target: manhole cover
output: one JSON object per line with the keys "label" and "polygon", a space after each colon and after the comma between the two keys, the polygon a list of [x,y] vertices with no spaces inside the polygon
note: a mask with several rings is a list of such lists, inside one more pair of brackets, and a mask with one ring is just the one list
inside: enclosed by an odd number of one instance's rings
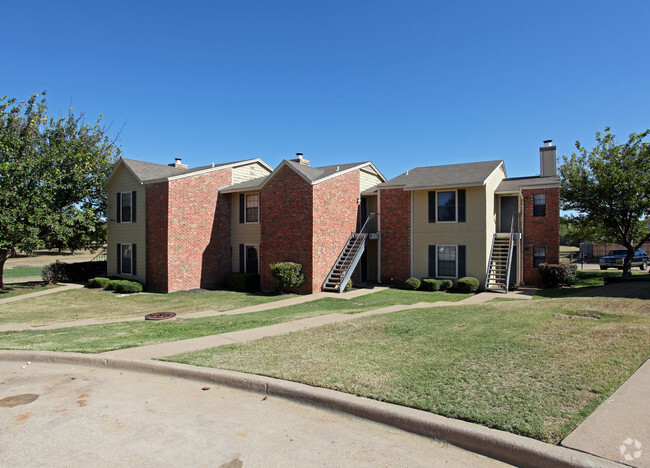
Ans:
{"label": "manhole cover", "polygon": [[159,312],[157,313],[153,313],[145,315],[145,320],[163,320],[170,319],[176,316],[176,314],[172,312]]}

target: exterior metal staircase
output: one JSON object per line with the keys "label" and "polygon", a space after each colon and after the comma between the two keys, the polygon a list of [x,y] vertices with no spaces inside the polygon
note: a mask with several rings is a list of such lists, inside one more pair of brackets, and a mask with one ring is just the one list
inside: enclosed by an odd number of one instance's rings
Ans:
{"label": "exterior metal staircase", "polygon": [[323,290],[331,292],[343,292],[348,282],[361,258],[366,246],[368,238],[368,229],[371,220],[376,216],[372,212],[365,222],[360,232],[351,234],[351,235],[324,283]]}
{"label": "exterior metal staircase", "polygon": [[493,240],[488,265],[485,283],[485,290],[501,290],[507,293],[509,291],[510,281],[509,281],[513,255],[513,251],[515,235],[515,228],[519,213],[514,213],[512,217],[510,233],[494,233]]}

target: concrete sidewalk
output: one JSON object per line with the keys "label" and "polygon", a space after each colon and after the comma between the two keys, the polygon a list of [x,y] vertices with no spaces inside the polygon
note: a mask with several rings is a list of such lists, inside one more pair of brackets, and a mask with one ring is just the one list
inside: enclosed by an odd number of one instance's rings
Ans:
{"label": "concrete sidewalk", "polygon": [[[99,355],[130,359],[150,359],[230,344],[247,342],[270,336],[298,331],[327,324],[347,321],[374,315],[378,315],[405,310],[450,306],[474,305],[484,303],[498,297],[518,298],[531,299],[535,290],[521,290],[507,294],[499,293],[481,293],[456,302],[439,301],[432,303],[424,302],[407,305],[393,305],[382,308],[354,314],[347,314],[335,313],[285,322],[269,326],[243,330],[208,336],[144,346],[128,348],[103,353]],[[209,311],[193,314],[192,317],[218,315],[231,315],[278,308],[277,303],[263,304],[222,313],[213,313]],[[277,302],[284,302],[280,307],[306,302],[303,297],[299,297]],[[360,297],[360,293],[352,297]],[[188,314],[182,317],[189,318]],[[339,294],[333,294],[338,298]]]}
{"label": "concrete sidewalk", "polygon": [[648,360],[580,425],[560,443],[564,446],[636,467],[650,467],[650,360]]}
{"label": "concrete sidewalk", "polygon": [[[85,286],[81,284],[69,283],[59,283],[60,286],[55,288],[20,295],[4,299],[0,299],[0,304],[10,303],[22,300],[46,295],[53,294],[76,289],[80,289]],[[26,325],[27,329],[32,327],[26,324],[22,325]]]}

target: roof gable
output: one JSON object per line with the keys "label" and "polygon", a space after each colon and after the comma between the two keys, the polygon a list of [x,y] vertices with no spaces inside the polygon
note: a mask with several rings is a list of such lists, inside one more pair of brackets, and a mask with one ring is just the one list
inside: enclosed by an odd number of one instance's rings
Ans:
{"label": "roof gable", "polygon": [[290,160],[283,160],[266,179],[260,187],[261,189],[268,184],[273,177],[278,174],[283,167],[288,167],[298,174],[307,182],[311,185],[315,185],[330,179],[347,173],[359,169],[367,167],[379,176],[383,180],[387,180],[370,161],[365,162],[345,164],[317,167],[313,167]]}

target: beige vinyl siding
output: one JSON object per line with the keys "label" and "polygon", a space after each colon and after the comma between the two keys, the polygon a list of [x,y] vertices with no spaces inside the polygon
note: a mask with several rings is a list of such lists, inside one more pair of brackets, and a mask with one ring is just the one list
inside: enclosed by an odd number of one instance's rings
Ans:
{"label": "beige vinyl siding", "polygon": [[[482,284],[485,280],[487,266],[493,235],[496,230],[496,212],[494,191],[504,177],[503,171],[499,169],[492,174],[488,179],[485,186],[473,187],[466,187],[466,222],[444,222],[428,223],[428,190],[414,191],[412,196],[413,210],[413,256],[413,275],[418,278],[428,277],[428,245],[466,245],[466,275],[477,277]],[[443,189],[448,191],[453,189]]]}
{"label": "beige vinyl siding", "polygon": [[240,183],[259,178],[267,176],[271,172],[261,164],[257,162],[255,163],[247,164],[247,165],[234,168],[232,172],[233,178],[233,184]]}
{"label": "beige vinyl siding", "polygon": [[[232,272],[240,272],[240,253],[239,248],[240,244],[251,245],[260,245],[261,234],[260,233],[260,223],[240,223],[240,193],[232,193],[231,198],[232,228],[231,233],[232,245]],[[260,221],[263,214],[264,213],[260,213]],[[246,192],[249,193],[260,193],[258,192]]]}
{"label": "beige vinyl siding", "polygon": [[364,168],[360,170],[360,192],[367,190],[383,182],[383,180],[374,171],[370,170]]}
{"label": "beige vinyl siding", "polygon": [[[124,278],[134,279],[144,284],[146,279],[145,206],[146,202],[144,185],[139,182],[124,165],[121,165],[111,179],[107,187],[108,199],[107,246],[108,244],[107,260],[108,276],[117,275],[117,243],[136,244],[136,276],[124,275]],[[136,221],[129,223],[117,223],[117,192],[131,192],[136,191]]]}

